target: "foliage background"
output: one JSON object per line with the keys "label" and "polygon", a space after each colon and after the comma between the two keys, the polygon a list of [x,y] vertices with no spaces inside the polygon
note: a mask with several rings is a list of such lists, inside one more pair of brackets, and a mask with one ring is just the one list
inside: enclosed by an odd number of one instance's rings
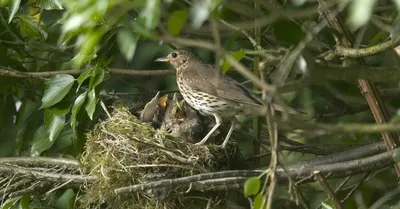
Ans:
{"label": "foliage background", "polygon": [[[398,126],[399,86],[397,43],[399,36],[399,18],[397,18],[400,1],[351,0],[345,1],[302,0],[240,1],[205,0],[201,1],[143,0],[1,0],[0,7],[0,157],[37,156],[75,158],[81,154],[85,139],[85,133],[105,114],[99,104],[100,98],[107,103],[116,92],[119,99],[135,102],[146,102],[158,91],[165,93],[177,90],[174,73],[160,74],[157,70],[172,69],[169,65],[153,62],[156,58],[167,55],[174,47],[190,47],[209,63],[216,63],[223,72],[241,81],[247,81],[247,77],[229,68],[225,55],[229,53],[259,77],[262,68],[268,82],[279,89],[290,106],[300,109],[309,114],[297,118],[305,124],[289,124],[285,136],[300,143],[302,147],[314,147],[328,154],[358,147],[381,140],[381,131],[393,130],[392,140],[396,146]],[[361,175],[356,175],[336,195],[339,200],[349,196],[343,204],[345,208],[367,208],[390,191],[397,192],[397,175],[394,167],[369,172],[367,180]],[[378,88],[378,97],[384,98],[385,106],[379,107],[388,113],[382,122],[389,126],[366,126],[376,122],[364,97],[368,92],[361,93],[356,78],[364,78],[372,80]],[[314,182],[301,188],[310,208],[331,207],[335,199],[327,200],[327,193]],[[54,208],[72,208],[77,191],[65,189],[56,192],[45,201]],[[349,46],[341,46],[346,37],[345,32],[329,27],[325,21],[330,11],[336,18],[339,12],[345,21],[345,27],[355,39]],[[279,153],[280,164],[285,164],[315,157],[317,153],[288,150]],[[274,203],[280,207],[304,207],[287,201],[290,197],[284,184],[275,188]],[[4,208],[9,208],[12,203],[28,209],[35,201],[29,193],[10,199],[2,199]],[[241,118],[242,123],[253,128],[255,139],[260,132],[265,141],[267,130],[265,120]],[[257,144],[245,139],[240,142],[245,158],[257,153]],[[392,199],[383,205],[388,208],[399,207],[399,198],[392,194]],[[258,166],[270,166],[270,156],[266,155],[259,160]],[[355,52],[351,55],[349,48],[368,48],[370,53]],[[344,179],[327,181],[335,189]],[[249,82],[245,85],[261,94],[259,87]],[[333,126],[312,126],[316,123],[329,124]],[[138,75],[140,71],[152,75],[146,76]],[[297,56],[293,51],[301,49]]]}

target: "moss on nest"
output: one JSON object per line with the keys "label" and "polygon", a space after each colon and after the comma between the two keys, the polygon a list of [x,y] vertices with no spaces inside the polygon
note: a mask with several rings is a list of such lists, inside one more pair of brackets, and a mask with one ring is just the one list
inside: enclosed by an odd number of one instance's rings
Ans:
{"label": "moss on nest", "polygon": [[[226,193],[207,192],[207,194],[195,192],[196,196],[201,198],[189,198],[189,194],[184,191],[177,189],[171,191],[164,189],[145,191],[124,195],[116,195],[113,189],[163,179],[168,179],[196,174],[223,170],[227,168],[228,159],[224,151],[214,145],[196,146],[188,142],[184,139],[171,137],[164,132],[154,129],[149,125],[141,122],[123,105],[115,105],[112,117],[96,125],[92,131],[87,134],[87,140],[84,153],[81,158],[82,169],[83,173],[98,177],[98,182],[86,187],[86,191],[80,201],[82,208],[97,208],[101,205],[111,208],[204,208],[209,198],[222,204],[224,202]],[[230,153],[230,158],[236,157],[236,146],[230,144],[226,153]]]}

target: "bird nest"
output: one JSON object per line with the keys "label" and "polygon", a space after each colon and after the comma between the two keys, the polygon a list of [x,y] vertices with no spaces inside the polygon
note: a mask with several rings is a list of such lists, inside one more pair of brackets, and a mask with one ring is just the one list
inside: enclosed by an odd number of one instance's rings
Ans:
{"label": "bird nest", "polygon": [[[141,122],[138,118],[130,113],[129,109],[123,105],[116,105],[110,118],[96,125],[92,131],[87,134],[87,140],[84,153],[81,157],[82,172],[98,178],[96,183],[86,186],[86,191],[80,201],[82,208],[99,208],[100,206],[108,208],[205,208],[209,199],[210,200],[223,204],[226,193],[216,192],[203,193],[189,188],[180,187],[172,189],[157,189],[142,191],[126,194],[116,194],[115,189],[131,185],[135,185],[165,179],[170,179],[197,174],[229,169],[227,163],[238,156],[236,150],[237,146],[230,144],[225,151],[215,145],[199,146],[189,143],[186,138],[172,137],[164,131],[158,130],[146,123]],[[228,157],[226,153],[230,153]]]}

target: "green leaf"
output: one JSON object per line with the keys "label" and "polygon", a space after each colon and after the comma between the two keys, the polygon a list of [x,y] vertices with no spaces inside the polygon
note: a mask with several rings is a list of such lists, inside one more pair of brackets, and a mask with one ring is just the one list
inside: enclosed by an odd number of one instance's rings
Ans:
{"label": "green leaf", "polygon": [[295,23],[291,21],[279,20],[281,21],[277,21],[273,24],[274,34],[275,38],[280,41],[284,42],[288,44],[298,44],[304,38],[305,34],[302,30],[300,26]]}
{"label": "green leaf", "polygon": [[392,158],[394,162],[395,161],[397,163],[399,163],[400,161],[400,148],[396,148],[393,152]]}
{"label": "green leaf", "polygon": [[233,35],[229,37],[230,38],[226,41],[225,48],[226,50],[230,50],[232,46],[236,41],[237,37],[240,35],[240,31],[236,31]]}
{"label": "green leaf", "polygon": [[39,24],[39,20],[34,17],[30,16],[20,15],[22,16],[18,16],[20,21],[20,29],[22,33],[29,37],[37,40],[42,41],[46,40],[48,36],[45,25],[41,22]]}
{"label": "green leaf", "polygon": [[154,29],[157,25],[159,21],[160,17],[160,0],[147,0],[145,8],[142,10],[141,15],[145,20],[145,24],[144,26],[148,29]]}
{"label": "green leaf", "polygon": [[49,139],[49,135],[46,129],[45,125],[42,125],[35,133],[33,137],[33,140],[31,150],[31,155],[34,156],[38,156],[44,151],[48,149],[53,145],[54,141],[50,141]]}
{"label": "green leaf", "polygon": [[205,21],[206,21],[209,16],[209,15],[221,2],[221,0],[205,0],[203,1],[195,1],[194,5],[191,8],[191,12],[190,10],[191,15],[192,25],[194,29],[196,29],[200,28]]}
{"label": "green leaf", "polygon": [[1,209],[8,209],[12,207],[22,196],[17,196],[17,197],[6,199],[3,203],[2,201]]}
{"label": "green leaf", "polygon": [[90,68],[88,69],[87,69],[81,73],[79,77],[76,79],[78,83],[78,86],[76,92],[78,92],[81,86],[85,80],[89,77],[93,75],[94,69],[95,68]]}
{"label": "green leaf", "polygon": [[[244,58],[246,53],[245,52],[244,50],[239,50],[231,53],[232,57],[236,60],[239,61]],[[222,69],[221,69],[223,74],[226,74],[229,69],[230,69],[231,65],[231,63],[225,59],[224,58],[223,66],[222,64]]]}
{"label": "green leaf", "polygon": [[134,33],[133,31],[127,28],[123,28],[117,32],[117,42],[119,46],[120,51],[127,61],[131,61],[134,55],[136,49],[137,43],[139,39],[139,36],[135,34]]}
{"label": "green leaf", "polygon": [[49,135],[49,139],[52,143],[58,137],[64,126],[65,122],[65,116],[63,115],[58,115],[56,111],[53,110],[53,108],[50,108],[45,110],[44,116],[45,122],[44,120],[45,126]]}
{"label": "green leaf", "polygon": [[322,208],[325,209],[335,209],[335,208],[333,204],[330,200],[324,200],[326,201],[322,201],[321,204]]}
{"label": "green leaf", "polygon": [[173,35],[178,35],[187,21],[188,17],[189,14],[187,10],[176,10],[178,11],[174,11],[169,19],[168,18],[167,24],[168,32]]}
{"label": "green leaf", "polygon": [[75,101],[73,106],[72,109],[71,113],[70,124],[73,130],[74,135],[76,138],[76,127],[78,124],[78,122],[77,117],[80,110],[85,101],[87,94],[87,92],[83,92],[85,93],[80,94]]}
{"label": "green leaf", "polygon": [[62,4],[60,0],[36,0],[36,4],[41,8],[47,10],[62,10],[63,8]]}
{"label": "green leaf", "polygon": [[72,189],[68,189],[56,200],[54,204],[56,208],[61,209],[71,209],[73,208],[73,204],[75,199],[75,194],[73,190]]}
{"label": "green leaf", "polygon": [[17,12],[19,8],[21,0],[11,0],[11,4],[9,5],[10,15],[8,21],[8,23],[10,23]]}
{"label": "green leaf", "polygon": [[84,62],[92,60],[95,56],[96,51],[97,53],[98,48],[97,44],[98,44],[102,37],[104,33],[104,32],[100,30],[98,31],[89,32],[81,36],[82,40],[79,52],[73,59],[74,63],[77,67],[80,67]]}
{"label": "green leaf", "polygon": [[369,20],[372,14],[376,0],[371,0],[355,1],[356,0],[352,1],[349,10],[349,14],[348,21],[350,25],[353,29],[357,29],[361,27],[366,24]]}
{"label": "green leaf", "polygon": [[103,83],[105,72],[104,74],[104,70],[101,68],[97,68],[97,72],[96,75],[91,77],[89,85],[89,88],[92,89],[96,88],[102,81]]}
{"label": "green leaf", "polygon": [[[263,195],[264,194],[260,193],[256,195],[253,201],[253,205],[254,209],[261,209],[263,205],[262,206],[263,201],[264,197],[263,199]],[[265,204],[264,205],[265,207]]]}
{"label": "green leaf", "polygon": [[45,91],[42,100],[42,104],[41,108],[46,108],[50,107],[59,102],[65,97],[70,90],[73,85],[75,80],[73,76],[65,74],[60,74],[48,79],[45,83],[46,86]]}
{"label": "green leaf", "polygon": [[248,197],[252,195],[256,195],[259,191],[260,190],[261,182],[259,178],[257,177],[252,177],[248,179],[247,179],[244,185],[244,193],[245,197]]}
{"label": "green leaf", "polygon": [[90,119],[93,120],[93,116],[96,108],[96,103],[97,105],[98,100],[95,89],[92,89],[89,93],[88,91],[87,102],[85,106],[85,109]]}
{"label": "green leaf", "polygon": [[19,204],[19,208],[24,209],[30,209],[30,201],[31,195],[29,194],[25,194],[25,196],[24,194],[20,200]]}

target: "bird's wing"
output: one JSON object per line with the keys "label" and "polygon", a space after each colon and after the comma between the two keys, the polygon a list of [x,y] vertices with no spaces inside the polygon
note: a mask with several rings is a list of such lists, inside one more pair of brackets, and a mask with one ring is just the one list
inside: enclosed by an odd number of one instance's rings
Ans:
{"label": "bird's wing", "polygon": [[196,70],[188,70],[183,73],[185,73],[184,77],[190,79],[190,80],[185,81],[192,89],[204,92],[227,100],[239,103],[251,105],[261,105],[262,103],[260,99],[253,93],[238,83],[238,82],[231,78],[223,75],[216,71],[212,65],[204,64],[196,66],[202,69]]}

